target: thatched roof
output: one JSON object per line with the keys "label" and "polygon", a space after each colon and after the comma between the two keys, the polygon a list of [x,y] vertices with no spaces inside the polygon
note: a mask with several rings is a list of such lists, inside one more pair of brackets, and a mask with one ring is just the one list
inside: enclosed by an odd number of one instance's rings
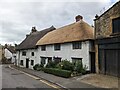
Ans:
{"label": "thatched roof", "polygon": [[84,40],[93,39],[94,37],[94,32],[93,27],[92,27],[82,20],[79,21],[74,23],[60,28],[55,30],[55,31],[50,32],[47,34],[37,42],[37,45],[54,44],[57,43],[63,43],[67,42],[80,41]]}
{"label": "thatched roof", "polygon": [[39,40],[46,34],[51,31],[55,30],[55,28],[53,25],[52,27],[39,31],[38,31],[31,33],[28,35],[26,37],[16,48],[16,50],[21,50],[28,49],[32,49],[36,48],[36,44],[38,41]]}

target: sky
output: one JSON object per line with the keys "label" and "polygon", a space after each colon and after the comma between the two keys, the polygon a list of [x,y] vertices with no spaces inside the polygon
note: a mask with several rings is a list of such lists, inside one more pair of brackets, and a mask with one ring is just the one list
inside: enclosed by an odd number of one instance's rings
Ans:
{"label": "sky", "polygon": [[94,25],[94,21],[93,21],[96,14],[100,15],[104,12],[111,6],[116,2],[119,0],[79,0],[0,0],[0,44],[4,45],[5,44],[12,44],[14,45],[15,43],[18,44],[26,37],[26,34],[29,34],[31,30],[31,29],[34,25],[38,31],[51,27],[52,25],[57,28],[59,28],[61,27],[75,22],[75,16],[80,15],[84,16],[83,17],[83,20],[87,22],[88,24],[93,25]]}

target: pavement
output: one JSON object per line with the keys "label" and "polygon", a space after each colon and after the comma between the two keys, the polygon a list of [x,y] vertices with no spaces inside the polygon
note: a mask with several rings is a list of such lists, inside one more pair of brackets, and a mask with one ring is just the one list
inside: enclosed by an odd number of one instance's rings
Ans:
{"label": "pavement", "polygon": [[[13,67],[20,70],[28,73],[32,75],[34,75],[38,77],[42,78],[46,80],[61,86],[61,87],[68,88],[91,88],[97,90],[95,89],[102,88],[102,90],[103,90],[104,87],[105,89],[105,90],[109,88],[116,88],[118,87],[114,84],[113,83],[116,83],[116,81],[112,80],[115,82],[111,83],[114,85],[112,86],[114,87],[108,87],[110,86],[106,87],[105,86],[100,84],[100,82],[103,83],[102,81],[103,81],[105,80],[102,80],[102,76],[101,75],[101,80],[100,78],[96,83],[96,79],[92,78],[94,77],[91,78],[91,74],[87,75],[74,77],[70,78],[64,78],[60,77],[50,74],[45,73],[42,71],[37,71],[25,68],[23,68],[12,66]],[[90,79],[94,80],[95,82],[94,83],[89,81],[91,80]],[[97,74],[96,77],[97,79]],[[93,74],[92,76],[94,76]]]}
{"label": "pavement", "polygon": [[37,71],[25,68],[23,68],[12,66],[13,67],[20,70],[30,74],[33,75],[37,76],[38,77],[42,78],[56,84],[64,88],[97,88],[93,86],[88,84],[82,83],[78,81],[74,80],[76,79],[70,78],[64,78],[60,77],[50,74],[45,73],[42,71]]}
{"label": "pavement", "polygon": [[112,76],[105,75],[101,74],[90,74],[86,75],[80,78],[78,78],[76,79],[82,82],[90,84],[95,86],[99,86],[103,88],[118,88],[119,86],[119,78]]}

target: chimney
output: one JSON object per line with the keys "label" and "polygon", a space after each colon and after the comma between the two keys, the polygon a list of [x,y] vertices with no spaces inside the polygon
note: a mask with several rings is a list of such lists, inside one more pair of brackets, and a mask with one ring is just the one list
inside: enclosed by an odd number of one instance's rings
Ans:
{"label": "chimney", "polygon": [[7,46],[9,45],[5,44],[5,48],[9,47]]}
{"label": "chimney", "polygon": [[97,19],[99,17],[96,13],[95,19]]}
{"label": "chimney", "polygon": [[31,33],[33,33],[37,31],[36,28],[37,27],[32,27]]}
{"label": "chimney", "polygon": [[79,15],[75,17],[76,21],[77,22],[83,19],[84,18],[80,15]]}

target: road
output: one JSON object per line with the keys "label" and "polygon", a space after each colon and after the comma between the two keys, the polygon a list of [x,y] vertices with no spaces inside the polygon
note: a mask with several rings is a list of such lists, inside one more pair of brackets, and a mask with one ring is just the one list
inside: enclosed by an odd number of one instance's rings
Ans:
{"label": "road", "polygon": [[13,69],[10,69],[7,65],[3,65],[2,68],[2,88],[50,88],[56,90],[58,89],[55,89],[49,85],[48,85],[44,83],[39,80],[33,79],[35,78],[30,77],[27,75],[25,75],[25,74]]}

